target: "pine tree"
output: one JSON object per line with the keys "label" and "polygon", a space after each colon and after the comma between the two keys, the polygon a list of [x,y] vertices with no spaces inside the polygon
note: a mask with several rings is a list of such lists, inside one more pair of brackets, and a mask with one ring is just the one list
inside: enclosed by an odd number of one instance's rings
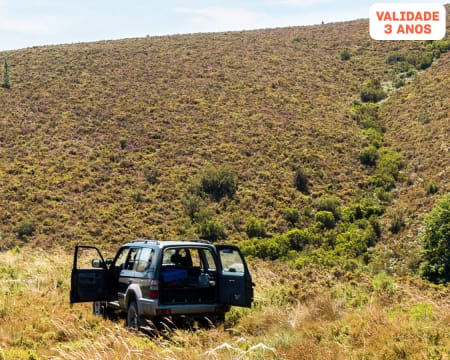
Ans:
{"label": "pine tree", "polygon": [[8,89],[10,88],[10,84],[9,75],[8,65],[6,60],[4,60],[3,73],[3,78],[2,87]]}

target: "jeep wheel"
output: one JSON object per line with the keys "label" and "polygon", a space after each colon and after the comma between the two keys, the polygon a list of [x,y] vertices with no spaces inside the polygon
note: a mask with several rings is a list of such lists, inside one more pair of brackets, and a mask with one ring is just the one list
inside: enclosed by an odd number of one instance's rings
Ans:
{"label": "jeep wheel", "polygon": [[128,307],[126,323],[127,327],[132,330],[139,330],[139,329],[141,325],[140,317],[136,301],[132,301],[129,305]]}

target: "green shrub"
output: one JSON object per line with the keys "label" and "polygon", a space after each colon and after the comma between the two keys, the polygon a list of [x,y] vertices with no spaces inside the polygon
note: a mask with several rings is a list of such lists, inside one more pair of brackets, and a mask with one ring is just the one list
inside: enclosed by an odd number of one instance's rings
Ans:
{"label": "green shrub", "polygon": [[289,241],[285,235],[281,235],[273,238],[254,238],[250,240],[241,241],[239,245],[241,250],[245,256],[254,256],[263,259],[275,260],[284,257],[288,254],[290,250],[289,245]]}
{"label": "green shrub", "polygon": [[400,78],[393,80],[393,86],[397,89],[401,88],[402,87],[405,85],[405,80]]}
{"label": "green shrub", "polygon": [[399,211],[398,211],[394,213],[391,218],[389,229],[393,234],[399,233],[401,230],[405,225],[404,217],[403,212]]}
{"label": "green shrub", "polygon": [[4,60],[3,69],[3,76],[2,87],[6,89],[9,89],[11,85],[10,86],[9,69],[8,64],[6,60]]}
{"label": "green shrub", "polygon": [[442,39],[444,40],[439,40],[433,41],[433,46],[435,50],[436,48],[439,52],[444,53],[448,51],[450,51],[450,40],[448,39]]}
{"label": "green shrub", "polygon": [[255,239],[256,245],[256,250],[257,256],[263,259],[267,259],[274,260],[281,258],[287,255],[289,251],[289,244],[288,240],[285,236],[281,235],[274,238],[264,239]]}
{"label": "green shrub", "polygon": [[386,64],[393,64],[398,62],[402,62],[405,61],[405,56],[401,54],[397,53],[392,53],[390,54],[389,54],[386,60]]}
{"label": "green shrub", "polygon": [[294,225],[299,219],[300,213],[299,215],[299,210],[295,208],[286,208],[283,212],[283,216],[287,222],[288,221],[291,225]]}
{"label": "green shrub", "polygon": [[337,197],[331,196],[326,196],[319,198],[317,201],[316,206],[319,211],[327,211],[331,212],[334,216],[335,219],[339,219],[341,215],[340,210],[340,206],[341,202],[340,201]]}
{"label": "green shrub", "polygon": [[383,143],[383,134],[378,130],[372,127],[368,128],[367,128],[362,131],[364,135],[368,138],[369,142],[375,147],[378,148],[382,147]]}
{"label": "green shrub", "polygon": [[211,219],[207,219],[203,220],[199,227],[200,237],[203,239],[208,240],[213,242],[216,241],[221,240],[226,238],[226,235],[224,226],[221,222]]}
{"label": "green shrub", "polygon": [[352,107],[352,115],[353,119],[357,121],[360,126],[364,129],[373,129],[381,134],[382,134],[383,130],[378,120],[378,105],[375,103],[365,103],[361,104],[360,102],[356,101]]}
{"label": "green shrub", "polygon": [[354,222],[360,219],[368,219],[374,216],[376,217],[383,214],[385,210],[384,208],[376,198],[372,197],[367,197],[361,199],[357,202],[350,204],[344,208],[343,213],[343,217],[344,221],[350,222]]}
{"label": "green shrub", "polygon": [[319,225],[324,227],[325,228],[330,229],[334,228],[335,224],[335,218],[333,213],[329,211],[318,211],[315,216],[315,220]]}
{"label": "green shrub", "polygon": [[203,173],[200,180],[200,187],[203,192],[212,196],[215,200],[219,200],[225,196],[232,198],[237,190],[237,183],[236,178],[234,174],[229,167],[225,166],[221,166],[217,168],[212,166],[208,166]]}
{"label": "green shrub", "polygon": [[294,173],[294,184],[295,188],[305,194],[309,193],[308,182],[308,178],[307,176],[302,169],[298,168],[297,168]]}
{"label": "green shrub", "polygon": [[438,192],[439,188],[437,185],[432,182],[429,182],[426,187],[426,191],[428,195],[434,194]]}
{"label": "green shrub", "polygon": [[434,56],[432,52],[425,52],[427,53],[423,53],[418,57],[416,65],[416,68],[420,70],[424,70],[431,66],[433,62],[434,58]]}
{"label": "green shrub", "polygon": [[120,148],[123,150],[127,147],[127,140],[125,138],[121,138],[119,141]]}
{"label": "green shrub", "polygon": [[398,179],[400,170],[403,167],[404,163],[403,157],[392,149],[385,147],[378,150],[379,159],[377,163],[375,174],[371,177],[370,181],[372,185],[383,188],[384,190],[388,191],[395,187],[395,184]]}
{"label": "green shrub", "polygon": [[23,240],[27,237],[33,235],[35,231],[35,224],[33,220],[28,219],[24,219],[17,225],[16,230],[17,237],[22,240]]}
{"label": "green shrub", "polygon": [[423,302],[413,306],[410,311],[410,315],[413,320],[418,321],[433,321],[435,317],[435,312],[433,307],[430,303]]}
{"label": "green shrub", "polygon": [[320,245],[321,241],[321,235],[311,229],[306,228],[304,229],[294,229],[286,233],[285,235],[289,243],[289,248],[296,251],[302,251],[307,246],[316,246]]}
{"label": "green shrub", "polygon": [[392,277],[390,276],[385,272],[379,272],[374,278],[372,282],[372,286],[373,290],[377,293],[383,293],[387,295],[392,296],[394,295],[396,290],[396,286],[394,281]]}
{"label": "green shrub", "polygon": [[360,97],[362,102],[367,102],[374,103],[378,102],[382,100],[387,96],[383,89],[382,88],[381,83],[377,80],[372,80],[373,79],[366,81],[366,82],[362,87],[360,93]]}
{"label": "green shrub", "polygon": [[256,217],[249,217],[246,223],[246,232],[249,238],[258,237],[265,237],[266,235],[266,228],[264,220],[255,218]]}
{"label": "green shrub", "polygon": [[393,68],[394,75],[395,74],[402,74],[407,73],[413,69],[413,67],[407,61],[403,61],[396,64],[395,65]]}
{"label": "green shrub", "polygon": [[350,258],[355,258],[363,254],[367,251],[369,244],[373,242],[372,235],[373,237],[373,232],[370,230],[362,229],[355,225],[351,225],[347,230],[343,232],[338,234],[336,238],[335,250],[338,255],[344,256]]}
{"label": "green shrub", "polygon": [[137,189],[131,193],[131,197],[133,201],[138,202],[144,202],[145,198],[143,191],[141,189]]}
{"label": "green shrub", "polygon": [[366,147],[360,152],[359,157],[360,160],[363,165],[371,166],[375,166],[376,162],[378,158],[378,151],[376,147],[372,145]]}
{"label": "green shrub", "polygon": [[424,225],[425,229],[422,238],[422,247],[420,273],[424,278],[436,283],[445,283],[450,282],[450,193],[443,197],[426,217]]}
{"label": "green shrub", "polygon": [[343,49],[345,50],[342,50],[340,54],[341,60],[346,61],[350,59],[351,57],[350,51],[347,49]]}
{"label": "green shrub", "polygon": [[335,251],[328,251],[322,248],[318,248],[320,249],[315,249],[306,255],[298,257],[294,262],[294,267],[298,269],[304,268],[312,264],[320,265],[326,267],[332,267],[337,265],[341,265],[344,263],[344,259],[336,255]]}
{"label": "green shrub", "polygon": [[150,184],[154,184],[152,185],[159,183],[159,177],[160,175],[159,170],[153,167],[149,168],[150,167],[146,167],[143,171],[145,179]]}
{"label": "green shrub", "polygon": [[186,198],[182,199],[182,202],[184,206],[186,212],[189,217],[193,220],[197,220],[199,219],[199,215],[201,211],[205,206],[203,199],[198,195],[196,194],[188,194]]}

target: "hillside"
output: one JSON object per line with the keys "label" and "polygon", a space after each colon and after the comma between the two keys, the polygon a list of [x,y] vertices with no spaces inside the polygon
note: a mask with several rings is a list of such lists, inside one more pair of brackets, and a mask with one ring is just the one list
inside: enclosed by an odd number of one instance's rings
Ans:
{"label": "hillside", "polygon": [[[420,250],[419,236],[425,216],[435,204],[437,198],[450,192],[450,115],[450,84],[448,80],[450,68],[450,54],[448,53],[434,63],[432,71],[426,71],[415,81],[403,88],[395,94],[381,107],[383,123],[387,130],[385,136],[386,142],[403,153],[407,160],[402,179],[399,183],[394,202],[386,218],[391,217],[395,214],[401,214],[405,224],[404,228],[397,234],[389,234],[384,241],[393,251],[384,259],[391,264],[399,263],[404,267],[415,267],[418,254]],[[411,260],[411,264],[406,263]]]}
{"label": "hillside", "polygon": [[[164,238],[200,237],[199,224],[206,219],[222,223],[228,240],[246,239],[245,224],[250,215],[264,220],[269,233],[282,233],[290,228],[282,215],[286,208],[308,209],[314,205],[314,199],[331,193],[345,203],[352,200],[367,181],[370,171],[359,162],[358,154],[368,142],[351,116],[351,102],[358,98],[361,85],[369,79],[389,80],[392,75],[386,65],[387,53],[398,51],[419,54],[423,49],[413,42],[374,42],[369,39],[365,20],[318,26],[231,33],[189,35],[34,48],[1,53],[8,62],[12,87],[1,92],[0,101],[1,140],[0,173],[2,182],[0,228],[4,242],[14,243],[21,226],[31,225],[33,231],[27,237],[42,245],[67,244],[81,241],[114,242],[137,237]],[[225,165],[237,176],[237,192],[231,200],[190,199],[189,187],[208,165],[216,166]],[[295,169],[300,169],[307,175],[309,192],[305,194],[293,187]],[[189,216],[188,206],[201,209],[202,216]],[[352,55],[346,62],[340,58],[345,49]],[[309,224],[310,218],[300,218],[299,225]]]}

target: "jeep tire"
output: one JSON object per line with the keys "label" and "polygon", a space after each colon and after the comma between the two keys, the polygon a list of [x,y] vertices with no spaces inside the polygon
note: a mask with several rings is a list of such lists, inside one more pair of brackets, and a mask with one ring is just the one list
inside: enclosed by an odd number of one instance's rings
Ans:
{"label": "jeep tire", "polygon": [[141,323],[140,315],[139,313],[137,304],[135,300],[134,300],[129,303],[126,320],[126,323],[127,327],[131,330],[136,330],[136,331],[140,329]]}

